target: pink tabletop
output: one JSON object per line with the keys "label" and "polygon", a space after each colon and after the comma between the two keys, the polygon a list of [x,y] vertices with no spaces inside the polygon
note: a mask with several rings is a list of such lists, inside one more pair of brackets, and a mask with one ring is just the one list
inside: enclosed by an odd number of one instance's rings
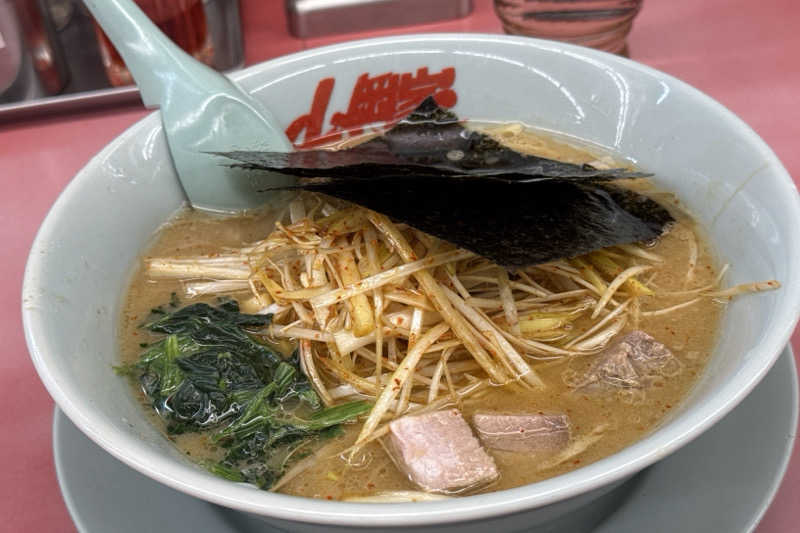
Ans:
{"label": "pink tabletop", "polygon": [[[34,371],[25,345],[20,316],[20,290],[26,257],[35,233],[51,204],[73,175],[103,146],[146,113],[139,106],[54,117],[0,126],[0,241],[6,249],[0,268],[0,340],[4,353],[0,360],[0,403],[8,419],[0,436],[0,531],[75,531],[60,494],[53,465],[51,430],[53,403]],[[800,108],[798,96],[800,84],[800,8],[794,0],[675,0],[646,2],[629,38],[630,57],[674,75],[712,96],[743,118],[775,151],[790,173],[800,180]],[[501,32],[500,25],[492,12],[491,0],[475,0],[475,13],[459,21],[320,39],[302,40],[289,37],[280,0],[241,0],[245,32],[247,65],[313,46],[361,37],[409,32],[452,31]],[[796,445],[786,477],[772,505],[757,529],[758,533],[782,533],[799,530],[800,448]],[[792,342],[796,354],[800,352],[800,335],[796,331]]]}

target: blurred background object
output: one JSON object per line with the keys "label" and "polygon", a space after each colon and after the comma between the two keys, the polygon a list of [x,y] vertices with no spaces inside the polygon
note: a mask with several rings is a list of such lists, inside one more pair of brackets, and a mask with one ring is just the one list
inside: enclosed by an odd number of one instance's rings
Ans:
{"label": "blurred background object", "polygon": [[595,48],[614,53],[626,55],[626,39],[635,18],[641,8],[643,0],[494,0],[494,7],[506,33],[541,38],[557,40]]}
{"label": "blurred background object", "polygon": [[47,6],[43,0],[0,0],[0,102],[58,94],[67,83],[68,73],[63,52],[56,37],[56,29],[51,19],[47,15]]}
{"label": "blurred background object", "polygon": [[[99,30],[81,0],[0,0],[0,34],[5,45],[0,45],[0,123],[60,112],[137,102],[139,89],[130,84],[130,77],[119,56]],[[190,53],[220,71],[229,71],[240,67],[245,63],[239,0],[137,0],[161,28]]]}
{"label": "blurred background object", "polygon": [[8,0],[0,0],[0,98],[8,93],[11,88],[18,80],[22,65],[23,51],[20,26],[13,7]]}
{"label": "blurred background object", "polygon": [[49,16],[49,4],[44,0],[15,0],[16,10],[24,36],[24,40],[31,58],[33,67],[46,95],[56,94],[62,90],[67,83],[68,73],[63,50],[57,40],[55,25]]}
{"label": "blurred background object", "polygon": [[471,13],[473,8],[472,0],[285,0],[290,33],[296,37],[307,38],[342,33],[435,22],[465,17]]}
{"label": "blurred background object", "polygon": [[[174,42],[197,60],[210,65],[213,61],[214,53],[202,0],[135,0],[144,13]],[[101,57],[110,83],[114,86],[128,85],[134,82],[118,52],[101,28],[95,22],[94,27],[97,34]]]}

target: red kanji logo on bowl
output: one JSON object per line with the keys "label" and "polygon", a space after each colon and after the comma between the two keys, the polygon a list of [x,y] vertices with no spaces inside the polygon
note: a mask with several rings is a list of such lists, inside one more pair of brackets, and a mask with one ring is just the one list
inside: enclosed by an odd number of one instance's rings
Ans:
{"label": "red kanji logo on bowl", "polygon": [[452,87],[455,77],[455,68],[445,67],[439,73],[430,73],[427,67],[421,67],[414,73],[396,73],[390,72],[374,76],[364,73],[358,77],[352,91],[347,111],[334,113],[326,130],[324,122],[336,78],[325,78],[318,82],[309,112],[296,118],[286,129],[287,136],[297,148],[308,148],[338,141],[348,136],[362,133],[364,126],[376,123],[390,123],[406,116],[428,96],[432,96],[441,107],[453,107],[457,101],[457,96]]}

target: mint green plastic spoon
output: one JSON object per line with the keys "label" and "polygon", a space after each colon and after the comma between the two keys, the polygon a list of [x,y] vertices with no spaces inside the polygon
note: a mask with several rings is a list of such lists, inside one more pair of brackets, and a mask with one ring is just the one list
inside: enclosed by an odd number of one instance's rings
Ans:
{"label": "mint green plastic spoon", "polygon": [[292,145],[267,109],[226,77],[191,57],[166,37],[132,0],[83,0],[86,5],[120,53],[140,90],[143,102],[148,108],[159,107],[174,166],[189,200],[194,207],[219,212],[233,212],[262,205],[275,194],[261,191],[266,187],[290,184],[288,178],[277,175],[256,177],[241,170],[229,168],[217,157],[206,152],[241,150],[291,151]]}

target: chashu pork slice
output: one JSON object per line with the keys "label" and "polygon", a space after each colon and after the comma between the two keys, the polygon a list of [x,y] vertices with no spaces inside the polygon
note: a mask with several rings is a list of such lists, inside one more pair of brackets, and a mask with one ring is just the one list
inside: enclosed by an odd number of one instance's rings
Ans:
{"label": "chashu pork slice", "polygon": [[458,409],[449,409],[412,416],[405,416],[390,423],[390,441],[394,459],[400,468],[422,489],[430,492],[453,493],[485,485],[497,479],[499,474],[493,458],[484,450]]}
{"label": "chashu pork slice", "polygon": [[609,388],[647,388],[656,376],[672,377],[681,371],[681,363],[667,347],[643,331],[637,330],[625,335],[619,340],[596,356],[596,361],[585,375],[575,386],[580,389],[592,390],[604,387]]}
{"label": "chashu pork slice", "polygon": [[491,449],[519,452],[535,453],[544,452],[558,452],[567,446],[570,436],[570,425],[568,416],[564,414],[508,414],[478,413],[473,416],[473,425],[483,445]]}

